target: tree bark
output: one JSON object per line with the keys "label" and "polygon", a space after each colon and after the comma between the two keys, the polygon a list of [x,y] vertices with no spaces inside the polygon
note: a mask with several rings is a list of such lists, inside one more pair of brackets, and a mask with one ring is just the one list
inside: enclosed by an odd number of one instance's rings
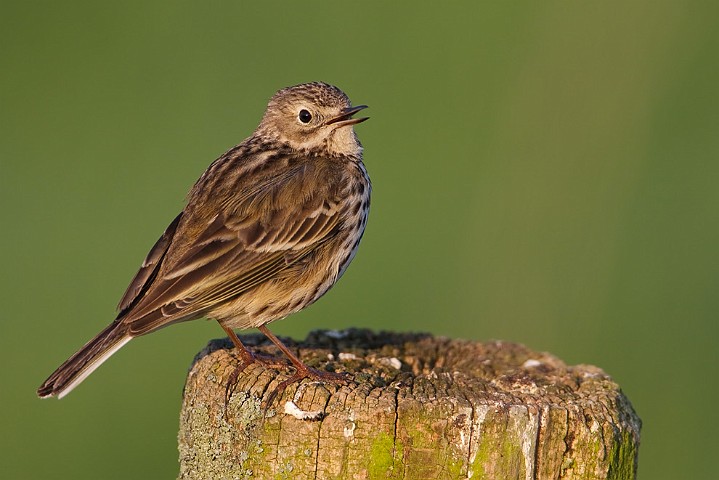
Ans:
{"label": "tree bark", "polygon": [[[599,368],[587,365],[568,366],[551,354],[535,352],[519,344],[500,342],[479,343],[420,334],[377,333],[355,329],[344,331],[313,331],[303,343],[287,343],[310,366],[348,372],[354,380],[344,385],[305,380],[288,388],[267,405],[274,388],[292,373],[292,367],[274,369],[255,362],[236,375],[240,363],[228,340],[214,340],[195,358],[186,382],[179,428],[180,479],[268,478],[307,479],[635,479],[641,422],[619,387]],[[280,355],[278,350],[256,335],[242,337],[255,351]]]}

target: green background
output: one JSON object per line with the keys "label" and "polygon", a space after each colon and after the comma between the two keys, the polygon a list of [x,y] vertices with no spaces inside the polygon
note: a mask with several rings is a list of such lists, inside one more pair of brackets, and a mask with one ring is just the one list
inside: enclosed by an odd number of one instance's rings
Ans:
{"label": "green background", "polygon": [[184,375],[194,353],[223,332],[213,322],[189,322],[131,342],[63,401],[36,399],[34,390],[53,369],[114,317],[114,306],[151,245],[183,205],[184,194],[212,160],[253,131],[271,94],[283,86],[320,79],[340,86],[357,103],[369,103],[371,120],[357,127],[374,185],[373,208],[365,238],[355,262],[335,289],[315,306],[272,327],[279,334],[302,338],[310,329],[356,327],[427,331],[453,337],[513,340],[557,355],[569,363],[591,363],[602,367],[618,381],[644,421],[638,473],[645,479],[712,478],[716,473],[719,322],[719,9],[716,2],[360,2],[3,2],[0,18],[0,184],[3,317],[0,323],[0,478],[172,478],[177,472],[176,433]]}

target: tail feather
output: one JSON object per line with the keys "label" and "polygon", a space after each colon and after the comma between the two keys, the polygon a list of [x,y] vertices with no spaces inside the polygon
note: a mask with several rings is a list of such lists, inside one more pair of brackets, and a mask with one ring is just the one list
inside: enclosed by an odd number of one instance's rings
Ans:
{"label": "tail feather", "polygon": [[127,327],[121,322],[113,322],[61,365],[37,390],[38,397],[44,398],[55,396],[62,398],[80,383],[108,358],[132,338],[129,334]]}

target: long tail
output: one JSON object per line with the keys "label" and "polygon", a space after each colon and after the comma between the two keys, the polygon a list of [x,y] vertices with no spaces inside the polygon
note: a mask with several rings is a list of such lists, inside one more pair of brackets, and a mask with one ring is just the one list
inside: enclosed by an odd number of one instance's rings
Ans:
{"label": "long tail", "polygon": [[63,397],[79,384],[108,358],[132,338],[129,334],[127,326],[120,322],[113,322],[61,365],[37,390],[38,397],[47,398],[52,396]]}

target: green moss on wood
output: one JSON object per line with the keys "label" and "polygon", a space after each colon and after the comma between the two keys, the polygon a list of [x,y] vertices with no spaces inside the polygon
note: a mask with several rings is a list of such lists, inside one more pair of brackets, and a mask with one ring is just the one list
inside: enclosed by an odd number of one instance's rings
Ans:
{"label": "green moss on wood", "polygon": [[636,465],[636,461],[638,454],[636,443],[629,432],[625,431],[618,435],[613,443],[610,453],[608,473],[608,478],[612,480],[630,480],[635,478]]}
{"label": "green moss on wood", "polygon": [[404,478],[403,473],[401,468],[396,468],[395,461],[398,454],[397,465],[401,466],[403,462],[401,454],[403,450],[401,443],[396,443],[394,438],[390,435],[386,433],[381,433],[371,440],[368,457],[369,461],[368,468],[368,478],[371,480],[384,480],[388,479],[392,480]]}
{"label": "green moss on wood", "polygon": [[[247,478],[294,479],[393,479],[538,478],[631,480],[635,477],[640,423],[618,386],[596,366],[569,367],[550,355],[532,351],[520,345],[499,342],[477,343],[419,335],[375,334],[364,330],[328,335],[312,333],[312,344],[299,349],[302,359],[324,369],[330,355],[336,359],[342,352],[355,354],[352,360],[332,362],[331,369],[350,371],[356,381],[343,386],[307,381],[291,386],[269,406],[262,405],[277,384],[288,377],[290,369],[274,370],[255,363],[240,374],[225,411],[225,388],[238,363],[227,343],[212,343],[196,360],[187,378],[179,435],[181,479]],[[323,418],[305,421],[284,413],[285,402],[292,400],[300,410],[325,412]],[[271,347],[261,346],[254,349],[275,354]],[[257,339],[250,337],[247,344],[257,344]]]}

